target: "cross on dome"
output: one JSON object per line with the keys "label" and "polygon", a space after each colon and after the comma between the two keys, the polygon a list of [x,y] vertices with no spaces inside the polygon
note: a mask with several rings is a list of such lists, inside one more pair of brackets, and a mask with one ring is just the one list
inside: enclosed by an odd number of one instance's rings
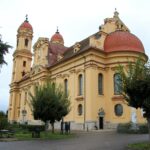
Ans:
{"label": "cross on dome", "polygon": [[26,15],[25,18],[26,16],[25,22],[28,22],[28,15],[26,13]]}
{"label": "cross on dome", "polygon": [[115,7],[114,17],[118,18],[119,17],[119,13]]}

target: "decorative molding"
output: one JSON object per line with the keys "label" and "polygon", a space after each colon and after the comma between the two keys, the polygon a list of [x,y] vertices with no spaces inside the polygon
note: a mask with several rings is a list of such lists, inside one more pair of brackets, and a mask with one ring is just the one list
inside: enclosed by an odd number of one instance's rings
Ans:
{"label": "decorative molding", "polygon": [[124,97],[121,95],[114,95],[112,98],[113,101],[120,101],[124,100]]}
{"label": "decorative molding", "polygon": [[110,68],[112,69],[110,70],[114,71],[118,68],[115,66]]}
{"label": "decorative molding", "polygon": [[62,78],[62,74],[58,74],[57,76],[56,74],[56,78]]}
{"label": "decorative molding", "polygon": [[63,57],[63,55],[59,54],[57,56],[57,61],[60,61]]}
{"label": "decorative molding", "polygon": [[64,74],[63,73],[62,78],[68,78],[69,76],[69,74]]}
{"label": "decorative molding", "polygon": [[78,101],[83,101],[84,100],[84,96],[83,95],[81,96],[77,96],[75,99]]}
{"label": "decorative molding", "polygon": [[76,71],[76,69],[73,69],[68,72],[72,73],[75,73]]}
{"label": "decorative molding", "polygon": [[77,69],[76,72],[76,74],[82,73],[86,70],[84,69]]}
{"label": "decorative molding", "polygon": [[82,45],[78,42],[76,42],[73,47],[74,51],[74,53],[78,52],[80,50],[81,46]]}

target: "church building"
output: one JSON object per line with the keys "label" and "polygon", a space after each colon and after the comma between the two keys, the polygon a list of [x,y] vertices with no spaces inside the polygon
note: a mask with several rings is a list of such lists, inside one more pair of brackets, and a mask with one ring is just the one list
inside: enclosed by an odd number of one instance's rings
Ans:
{"label": "church building", "polygon": [[[22,123],[26,122],[29,124],[36,124],[41,122],[38,120],[34,120],[30,106],[30,99],[29,92],[33,92],[35,87],[43,84],[48,77],[57,84],[63,85],[64,91],[69,93],[71,104],[71,110],[67,116],[63,120],[71,123],[71,129],[77,129],[82,130],[87,129],[92,130],[96,128],[100,129],[115,128],[118,123],[125,123],[129,122],[144,123],[145,121],[142,110],[137,110],[128,106],[122,95],[120,95],[120,88],[118,83],[120,76],[116,71],[116,67],[120,64],[127,66],[129,61],[135,61],[140,55],[146,62],[148,58],[146,54],[142,43],[138,37],[131,33],[129,29],[122,21],[119,17],[119,13],[115,10],[113,17],[104,19],[104,23],[99,28],[97,32],[69,47],[65,46],[63,37],[58,30],[56,32],[50,39],[45,37],[39,37],[37,41],[33,46],[33,52],[31,51],[33,34],[33,28],[27,18],[20,26],[17,31],[17,40],[16,49],[13,54],[13,61],[12,80],[10,86],[10,96],[8,114],[8,118],[9,122],[15,122]],[[56,121],[55,128],[59,127],[60,123]]]}

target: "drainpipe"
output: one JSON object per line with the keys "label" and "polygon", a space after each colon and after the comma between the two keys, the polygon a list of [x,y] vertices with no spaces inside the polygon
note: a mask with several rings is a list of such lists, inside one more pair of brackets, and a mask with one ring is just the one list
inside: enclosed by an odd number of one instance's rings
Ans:
{"label": "drainpipe", "polygon": [[84,130],[86,130],[86,77],[85,68],[86,58],[87,57],[83,56],[84,60]]}

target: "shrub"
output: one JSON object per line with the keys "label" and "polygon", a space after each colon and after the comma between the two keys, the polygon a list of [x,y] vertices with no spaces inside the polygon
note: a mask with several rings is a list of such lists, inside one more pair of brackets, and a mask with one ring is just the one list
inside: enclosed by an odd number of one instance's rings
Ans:
{"label": "shrub", "polygon": [[122,124],[118,124],[117,128],[117,132],[120,133],[132,133],[130,134],[135,133],[141,134],[148,133],[148,128],[147,124],[140,124],[126,123],[120,123]]}
{"label": "shrub", "polygon": [[131,127],[131,123],[122,123],[118,124],[117,128],[117,132],[120,133],[128,133]]}
{"label": "shrub", "polygon": [[28,130],[32,132],[33,131],[38,131],[36,130],[40,131],[44,131],[45,130],[45,126],[43,125],[29,125],[27,126]]}
{"label": "shrub", "polygon": [[20,125],[21,128],[25,130],[27,130],[31,132],[38,131],[36,130],[40,131],[44,131],[45,130],[45,126],[43,125],[29,125],[23,124],[25,125]]}
{"label": "shrub", "polygon": [[139,129],[139,132],[142,133],[148,133],[148,125],[146,124],[140,124],[138,125]]}
{"label": "shrub", "polygon": [[4,118],[0,118],[0,130],[7,129],[8,125],[8,123],[7,118],[3,117]]}

